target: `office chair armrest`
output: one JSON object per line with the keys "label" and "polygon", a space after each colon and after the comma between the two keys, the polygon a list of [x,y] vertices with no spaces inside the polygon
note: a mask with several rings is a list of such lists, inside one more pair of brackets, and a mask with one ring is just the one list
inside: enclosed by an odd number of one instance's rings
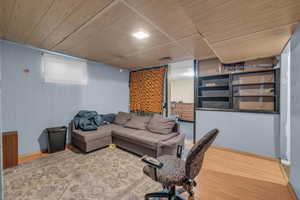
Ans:
{"label": "office chair armrest", "polygon": [[177,155],[178,146],[180,145],[184,150],[184,143],[185,135],[181,133],[181,134],[178,135],[166,141],[162,141],[158,143],[157,152],[157,157],[161,156],[162,155]]}
{"label": "office chair armrest", "polygon": [[146,155],[144,156],[140,159],[148,165],[148,166],[159,169],[163,167],[163,163],[156,159],[152,157]]}
{"label": "office chair armrest", "polygon": [[158,179],[157,174],[157,170],[163,167],[163,163],[162,163],[158,160],[152,157],[150,157],[146,155],[142,157],[141,160],[142,161],[147,164],[149,168],[153,170],[153,173],[155,181],[159,180]]}

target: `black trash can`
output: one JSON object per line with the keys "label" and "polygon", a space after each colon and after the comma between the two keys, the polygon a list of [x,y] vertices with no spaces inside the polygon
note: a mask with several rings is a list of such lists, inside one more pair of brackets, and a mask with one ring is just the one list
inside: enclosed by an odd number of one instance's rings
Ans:
{"label": "black trash can", "polygon": [[67,127],[63,126],[62,127],[58,127],[48,128],[46,129],[48,133],[48,153],[53,153],[59,151],[65,150],[66,142]]}

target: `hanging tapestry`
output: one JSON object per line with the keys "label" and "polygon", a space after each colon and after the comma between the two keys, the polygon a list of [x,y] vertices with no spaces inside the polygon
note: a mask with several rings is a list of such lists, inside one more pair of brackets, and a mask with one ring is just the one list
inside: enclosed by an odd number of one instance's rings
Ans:
{"label": "hanging tapestry", "polygon": [[158,67],[160,68],[155,68],[137,71],[131,72],[130,75],[130,111],[143,111],[150,112],[161,113],[163,108],[164,90],[164,83],[165,73],[166,67]]}

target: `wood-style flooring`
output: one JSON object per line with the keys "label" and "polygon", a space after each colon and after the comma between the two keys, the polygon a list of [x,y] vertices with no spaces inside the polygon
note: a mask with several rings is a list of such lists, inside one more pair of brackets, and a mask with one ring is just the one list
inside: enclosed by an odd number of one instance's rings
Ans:
{"label": "wood-style flooring", "polygon": [[218,148],[213,147],[208,150],[205,158],[204,165],[200,174],[196,180],[198,184],[195,192],[197,200],[274,200],[293,200],[295,199],[288,187],[288,181],[283,172],[283,170],[278,161],[266,159],[245,154],[233,152]]}
{"label": "wood-style flooring", "polygon": [[[278,161],[265,158],[232,151],[216,147],[211,147],[206,154],[203,167],[200,174],[196,179],[197,185],[195,189],[195,199],[198,200],[296,200],[296,198],[288,186],[288,180],[283,171],[284,171]],[[46,154],[28,156],[26,159],[22,159],[22,162],[26,162],[37,158],[38,157],[48,155]],[[191,146],[191,144],[187,144],[187,146]]]}

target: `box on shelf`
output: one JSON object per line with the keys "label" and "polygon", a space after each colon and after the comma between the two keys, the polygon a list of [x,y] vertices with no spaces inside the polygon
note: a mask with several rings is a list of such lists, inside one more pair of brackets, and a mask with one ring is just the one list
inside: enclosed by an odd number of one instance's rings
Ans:
{"label": "box on shelf", "polygon": [[248,86],[235,86],[233,91],[235,96],[238,95],[270,95],[274,95],[274,86],[272,85],[250,85]]}
{"label": "box on shelf", "polygon": [[269,71],[267,74],[266,72],[262,73],[253,73],[247,74],[235,75],[233,78],[233,84],[239,84],[256,83],[261,83],[270,82],[274,82],[274,74],[271,70],[270,74]]}
{"label": "box on shelf", "polygon": [[241,98],[235,98],[234,101],[234,108],[240,110],[251,110],[270,111],[274,111],[274,104],[273,97],[245,97]]}

